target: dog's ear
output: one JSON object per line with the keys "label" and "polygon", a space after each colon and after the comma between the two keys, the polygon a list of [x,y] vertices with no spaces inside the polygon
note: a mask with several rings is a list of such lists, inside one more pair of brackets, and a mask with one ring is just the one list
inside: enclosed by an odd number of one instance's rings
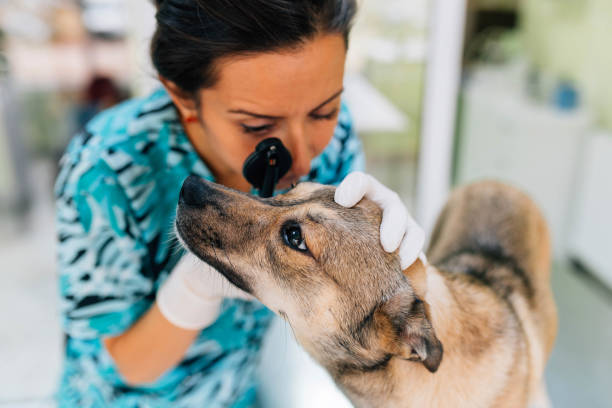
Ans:
{"label": "dog's ear", "polygon": [[443,354],[443,347],[436,335],[430,319],[428,316],[426,303],[417,298],[413,303],[412,309],[400,337],[403,344],[403,357],[413,361],[421,361],[428,370],[433,373],[437,370],[441,362]]}
{"label": "dog's ear", "polygon": [[427,283],[426,266],[420,258],[416,258],[418,259],[407,268],[403,270],[403,274],[407,277],[417,297],[421,299],[425,299],[427,288]]}
{"label": "dog's ear", "polygon": [[432,373],[437,370],[441,362],[443,354],[443,347],[436,335],[429,316],[427,305],[419,298],[410,293],[400,292],[394,296],[382,306],[382,311],[388,318],[394,332],[394,339],[391,352],[401,358],[413,361],[419,361]]}

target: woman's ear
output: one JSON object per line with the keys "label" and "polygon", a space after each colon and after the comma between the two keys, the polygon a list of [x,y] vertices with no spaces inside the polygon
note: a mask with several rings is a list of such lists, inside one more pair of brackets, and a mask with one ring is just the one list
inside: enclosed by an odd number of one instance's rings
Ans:
{"label": "woman's ear", "polygon": [[159,79],[169,94],[174,104],[177,108],[182,119],[198,117],[198,105],[193,93],[186,92],[173,82],[160,76]]}

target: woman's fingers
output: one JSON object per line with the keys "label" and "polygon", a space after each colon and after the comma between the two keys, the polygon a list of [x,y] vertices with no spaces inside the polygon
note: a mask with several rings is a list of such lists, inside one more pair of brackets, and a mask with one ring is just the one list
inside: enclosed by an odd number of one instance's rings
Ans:
{"label": "woman's fingers", "polygon": [[422,256],[422,261],[426,264],[426,259],[422,251],[425,240],[424,231],[415,223],[414,226],[409,226],[400,245],[399,252],[401,267],[402,270],[406,269],[416,261],[416,259]]}
{"label": "woman's fingers", "polygon": [[406,232],[409,220],[409,216],[405,208],[399,199],[397,201],[387,202],[383,209],[382,221],[380,227],[380,237],[381,243],[385,251],[389,252],[393,252],[399,247]]}
{"label": "woman's fingers", "polygon": [[422,252],[425,239],[423,230],[412,218],[407,209],[397,194],[382,184],[372,176],[361,172],[353,172],[348,175],[336,189],[335,200],[338,204],[347,207],[352,207],[365,197],[375,202],[383,211],[380,233],[381,244],[386,252],[393,252],[399,248],[399,253],[402,269],[404,269],[412,264]]}
{"label": "woman's fingers", "polygon": [[369,181],[366,174],[359,172],[353,172],[346,176],[339,186],[337,188],[335,194],[335,202],[345,207],[352,207],[358,203],[366,194],[369,185]]}

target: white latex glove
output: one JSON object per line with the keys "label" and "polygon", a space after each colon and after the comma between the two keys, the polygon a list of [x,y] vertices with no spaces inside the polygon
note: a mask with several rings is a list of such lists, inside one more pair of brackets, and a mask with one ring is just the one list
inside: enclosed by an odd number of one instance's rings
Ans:
{"label": "white latex glove", "polygon": [[380,238],[382,246],[386,252],[393,252],[399,248],[399,253],[402,270],[408,267],[419,258],[426,264],[426,259],[422,251],[425,239],[424,231],[413,219],[397,194],[386,187],[370,175],[360,172],[352,172],[345,178],[337,188],[335,194],[335,202],[345,207],[352,207],[365,197],[373,201],[381,207],[383,211],[382,220],[380,228]]}
{"label": "white latex glove", "polygon": [[190,253],[186,253],[172,271],[157,293],[157,303],[161,312],[172,324],[185,329],[200,330],[212,324],[218,316],[221,303],[224,297],[254,300],[253,296],[237,288],[211,266]]}

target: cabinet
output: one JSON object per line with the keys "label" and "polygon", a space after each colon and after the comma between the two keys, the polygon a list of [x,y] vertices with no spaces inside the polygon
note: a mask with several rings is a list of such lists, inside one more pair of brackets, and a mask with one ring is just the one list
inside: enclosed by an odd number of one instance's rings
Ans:
{"label": "cabinet", "polygon": [[577,186],[568,239],[568,252],[571,257],[578,260],[601,279],[608,287],[612,289],[612,258],[609,254],[612,250],[612,134],[601,133],[595,135],[588,140],[578,176]]}
{"label": "cabinet", "polygon": [[561,111],[551,106],[536,103],[526,95],[521,75],[514,71],[497,68],[487,68],[476,71],[466,82],[462,92],[461,112],[458,132],[455,182],[461,184],[482,179],[495,179],[509,183],[528,193],[541,208],[550,226],[554,252],[557,257],[566,255],[568,231],[571,208],[574,201],[577,170],[585,140],[591,131],[591,121],[589,113],[581,110]]}

